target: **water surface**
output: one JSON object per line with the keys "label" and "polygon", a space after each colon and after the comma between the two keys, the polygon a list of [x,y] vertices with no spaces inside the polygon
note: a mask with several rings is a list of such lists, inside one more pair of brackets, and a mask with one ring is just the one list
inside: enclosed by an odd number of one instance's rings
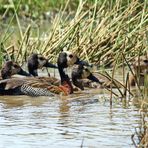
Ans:
{"label": "water surface", "polygon": [[110,106],[109,101],[104,98],[109,97],[110,96],[104,95],[103,90],[87,91],[65,97],[60,96],[56,97],[38,97],[16,96],[18,97],[10,96],[6,96],[0,97],[0,148],[29,148],[54,147],[58,148],[81,147],[81,146],[86,147],[96,148],[101,147],[106,148],[110,147],[117,148],[130,148],[134,147],[131,140],[131,136],[134,132],[134,127],[138,127],[140,123],[140,118],[138,115],[138,110],[134,106],[130,105],[126,107],[122,107],[119,103],[113,103],[113,107],[111,109]]}

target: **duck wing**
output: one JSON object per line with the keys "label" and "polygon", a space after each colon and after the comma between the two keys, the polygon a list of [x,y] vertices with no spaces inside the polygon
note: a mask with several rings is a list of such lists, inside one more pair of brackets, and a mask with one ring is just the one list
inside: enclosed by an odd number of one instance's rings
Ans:
{"label": "duck wing", "polygon": [[52,85],[59,86],[61,81],[58,79],[54,77],[37,77],[41,82],[45,82],[49,84],[50,85]]}
{"label": "duck wing", "polygon": [[13,79],[8,79],[0,80],[0,89],[1,87],[0,91],[3,87],[3,91],[4,90],[14,89],[24,84],[25,82],[25,80],[24,79],[16,78],[11,78]]}
{"label": "duck wing", "polygon": [[53,93],[52,93],[47,89],[50,85],[46,82],[43,83],[42,81],[36,78],[11,78],[13,79],[9,79],[1,80],[0,83],[0,95],[20,95],[37,96],[53,96]]}

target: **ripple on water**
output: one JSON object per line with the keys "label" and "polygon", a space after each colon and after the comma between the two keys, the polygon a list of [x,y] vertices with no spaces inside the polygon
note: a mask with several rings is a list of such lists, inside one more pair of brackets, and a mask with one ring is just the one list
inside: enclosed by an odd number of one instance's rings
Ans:
{"label": "ripple on water", "polygon": [[131,135],[134,131],[134,127],[138,126],[141,118],[137,115],[137,111],[132,105],[127,108],[122,108],[120,105],[116,104],[111,109],[108,101],[104,102],[100,100],[102,98],[98,95],[92,95],[84,94],[79,98],[61,98],[53,98],[43,97],[33,98],[24,96],[16,97],[12,97],[0,98],[0,140],[1,144],[0,147],[8,147],[7,148],[11,147],[26,148],[35,147],[39,148],[43,146],[58,147],[80,147],[83,141],[83,147],[111,147],[115,148],[122,147],[133,147],[131,140]]}

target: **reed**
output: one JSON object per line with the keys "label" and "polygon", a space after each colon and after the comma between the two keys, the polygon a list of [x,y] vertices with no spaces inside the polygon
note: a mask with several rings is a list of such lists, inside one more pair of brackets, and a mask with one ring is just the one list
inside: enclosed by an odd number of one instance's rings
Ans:
{"label": "reed", "polygon": [[[59,52],[61,48],[66,47],[70,44],[72,46],[68,49],[78,53],[80,57],[86,59],[92,63],[96,64],[100,63],[100,67],[105,64],[103,63],[110,64],[114,62],[114,57],[121,51],[123,51],[125,56],[128,61],[134,56],[138,55],[138,51],[140,50],[146,51],[146,31],[145,33],[147,19],[146,8],[144,7],[146,2],[140,3],[136,0],[137,1],[132,1],[129,5],[122,7],[118,7],[123,5],[121,5],[122,1],[118,2],[112,9],[106,8],[107,1],[104,2],[102,6],[98,6],[97,0],[94,5],[86,11],[85,8],[86,3],[84,2],[79,4],[79,8],[75,14],[75,16],[69,21],[63,21],[64,19],[61,14],[57,14],[56,18],[51,25],[51,30],[47,38],[43,39],[43,43],[40,45],[38,45],[38,39],[34,44],[38,47],[35,47],[41,50],[44,55],[47,55],[50,59],[54,61],[55,56],[51,58],[50,55],[55,55]],[[16,18],[18,23],[18,27],[21,28],[21,25],[15,11]],[[120,64],[122,60],[121,56],[118,61],[118,64]],[[20,28],[21,39],[23,37],[23,33]],[[29,41],[31,42],[33,39],[30,35]],[[142,13],[139,11],[136,9],[142,9]],[[71,37],[74,40],[70,41]],[[63,9],[66,11],[67,8]],[[34,37],[34,41],[36,40]],[[122,45],[126,44],[126,46]]]}

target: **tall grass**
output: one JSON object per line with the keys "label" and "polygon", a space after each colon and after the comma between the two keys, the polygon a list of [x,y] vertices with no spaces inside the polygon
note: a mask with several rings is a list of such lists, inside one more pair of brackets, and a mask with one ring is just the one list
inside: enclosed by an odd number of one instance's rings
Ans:
{"label": "tall grass", "polygon": [[[92,63],[99,64],[103,66],[113,63],[118,55],[119,53],[118,65],[122,64],[122,57],[121,50],[125,55],[127,60],[130,61],[133,57],[138,56],[139,50],[143,51],[140,53],[143,54],[147,49],[146,25],[147,21],[146,4],[146,0],[142,4],[137,0],[132,0],[128,5],[123,5],[124,1],[120,0],[113,4],[112,3],[112,7],[108,7],[108,1],[104,1],[101,6],[97,1],[86,10],[87,3],[83,1],[80,1],[78,8],[73,18],[66,13],[68,15],[63,17],[63,11],[60,11],[52,21],[51,20],[52,24],[50,24],[51,30],[47,34],[47,38],[33,38],[31,32],[28,35],[28,43],[26,44],[23,35],[26,31],[22,32],[21,25],[17,13],[17,6],[13,5],[15,19],[16,19],[20,33],[21,41],[19,37],[19,42],[23,42],[24,46],[31,50],[25,51],[23,50],[19,51],[19,56],[18,61],[22,57],[24,51],[29,53],[25,55],[31,54],[28,52],[32,51],[37,50],[37,52],[41,52],[55,62],[55,56],[62,48],[67,47],[75,52],[82,58],[86,59]],[[15,48],[20,49],[21,44],[20,44]],[[69,4],[64,9],[65,13]],[[4,45],[7,42],[3,42]],[[39,44],[37,43],[42,42]]]}

